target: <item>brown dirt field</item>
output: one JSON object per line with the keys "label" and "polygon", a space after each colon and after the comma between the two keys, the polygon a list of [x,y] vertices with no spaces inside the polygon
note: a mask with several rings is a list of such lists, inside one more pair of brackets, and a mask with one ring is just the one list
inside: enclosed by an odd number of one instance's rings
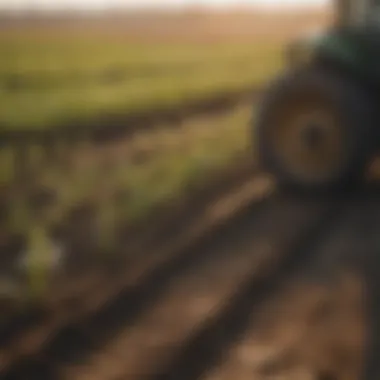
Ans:
{"label": "brown dirt field", "polygon": [[[100,311],[72,323],[65,333],[45,344],[44,350],[18,366],[17,379],[26,379],[25,375],[41,376],[48,371],[47,379],[56,379],[59,373],[69,379],[115,380],[119,379],[148,380],[217,380],[249,379],[354,380],[362,369],[367,333],[366,297],[370,286],[378,282],[378,257],[380,215],[379,188],[370,186],[358,193],[329,198],[303,197],[276,193],[258,204],[250,204],[250,197],[244,192],[236,199],[228,197],[218,203],[210,202],[204,215],[205,219],[223,216],[227,223],[215,227],[214,231],[200,239],[196,238],[181,254],[163,259],[159,253],[152,257],[150,276],[132,276],[123,282],[131,287],[123,291],[114,305],[105,303]],[[234,211],[239,203],[241,211],[234,217]],[[247,185],[247,193],[258,191]],[[154,268],[163,260],[165,265]]]}

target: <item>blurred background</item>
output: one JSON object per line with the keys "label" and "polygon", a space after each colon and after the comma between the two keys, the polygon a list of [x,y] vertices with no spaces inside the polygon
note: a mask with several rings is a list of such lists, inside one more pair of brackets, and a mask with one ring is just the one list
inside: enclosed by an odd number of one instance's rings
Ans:
{"label": "blurred background", "polygon": [[135,256],[134,250],[179,204],[206,185],[210,178],[237,163],[250,160],[252,139],[250,122],[254,108],[254,99],[268,80],[276,74],[283,64],[283,53],[288,43],[297,37],[324,27],[330,20],[329,3],[323,0],[123,0],[0,0],[0,229],[1,291],[6,312],[18,305],[43,304],[52,297],[56,300],[59,288],[65,295],[70,291],[68,278],[83,278],[83,272],[114,270]]}
{"label": "blurred background", "polygon": [[[256,167],[254,121],[257,104],[266,86],[285,67],[287,46],[296,39],[325,29],[330,23],[332,2],[325,0],[0,0],[0,379],[78,379],[105,380],[147,378],[154,380],[241,379],[272,379],[277,372],[287,373],[289,379],[352,379],[360,365],[363,328],[360,286],[347,275],[340,283],[331,263],[340,268],[346,251],[362,252],[366,234],[349,225],[330,227],[340,212],[320,216],[328,206],[320,201],[271,196],[272,186]],[[300,279],[287,278],[286,256],[295,253]],[[356,219],[371,233],[366,246],[378,236],[364,216]],[[356,204],[360,216],[377,209],[369,202]],[[327,230],[338,231],[336,240],[319,236],[320,224]],[[305,264],[311,254],[318,256],[325,273],[312,260]],[[338,367],[347,377],[332,377]],[[318,286],[335,275],[327,287]],[[251,314],[258,316],[249,329]],[[284,261],[286,269],[275,269]],[[219,360],[224,351],[228,361]]]}

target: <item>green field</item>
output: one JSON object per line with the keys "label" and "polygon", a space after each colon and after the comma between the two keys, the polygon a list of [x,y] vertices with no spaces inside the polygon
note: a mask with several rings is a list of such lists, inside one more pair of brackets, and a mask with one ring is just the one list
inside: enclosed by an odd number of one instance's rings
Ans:
{"label": "green field", "polygon": [[281,46],[275,43],[255,42],[224,42],[220,41],[210,44],[204,44],[196,42],[127,42],[122,39],[63,36],[48,38],[34,34],[7,32],[0,36],[0,129],[36,129],[53,128],[58,126],[88,124],[99,116],[125,115],[132,112],[175,107],[187,102],[242,89],[248,89],[261,84],[276,71],[281,63]]}
{"label": "green field", "polygon": [[[85,257],[86,265],[99,264],[104,268],[115,260],[121,260],[130,253],[125,245],[125,232],[130,227],[146,224],[155,209],[163,205],[171,205],[192,192],[195,187],[200,188],[214,172],[222,170],[236,159],[247,155],[251,140],[248,126],[252,113],[252,106],[243,105],[223,115],[193,119],[186,122],[176,130],[166,129],[164,125],[156,131],[138,133],[132,140],[122,140],[108,147],[79,146],[69,159],[69,170],[52,164],[46,167],[34,181],[32,186],[21,193],[9,194],[9,217],[1,227],[4,241],[15,233],[21,234],[27,238],[26,252],[31,286],[24,296],[36,291],[35,286],[41,286],[45,289],[48,263],[51,258],[53,238],[52,231],[57,228],[68,232],[62,243],[76,241],[66,253],[68,262],[76,263]],[[33,194],[39,194],[47,189],[54,192],[53,200],[36,207],[33,201]],[[90,218],[86,218],[86,209],[90,210]],[[123,254],[119,256],[121,246]]]}
{"label": "green field", "polygon": [[[17,233],[25,236],[31,281],[43,281],[45,264],[38,264],[51,254],[51,245],[55,240],[53,230],[65,230],[63,242],[69,245],[68,252],[77,260],[77,254],[88,251],[87,264],[96,261],[100,253],[101,264],[119,250],[121,237],[118,233],[120,226],[144,225],[157,207],[177,201],[207,181],[209,176],[227,166],[250,149],[250,132],[248,128],[253,109],[252,105],[243,104],[218,115],[195,116],[185,120],[174,129],[162,123],[153,130],[140,132],[131,137],[98,146],[82,139],[73,144],[58,138],[54,148],[54,160],[45,151],[47,144],[26,141],[25,145],[1,146],[0,184],[1,196],[6,199],[0,206],[0,231],[5,242]],[[153,35],[144,40],[111,36],[106,33],[53,33],[32,32],[21,28],[17,30],[0,31],[0,130],[44,130],[67,126],[90,125],[100,117],[122,117],[137,112],[142,114],[161,109],[178,107],[193,102],[256,88],[265,83],[281,66],[282,43],[259,39],[229,39],[219,38],[211,42],[197,39],[165,38],[155,40]],[[21,150],[26,152],[20,165],[28,164],[27,171],[20,170],[16,159]],[[75,250],[69,242],[78,238],[79,246]],[[18,173],[27,173],[21,182]],[[89,209],[92,216],[87,220],[85,215]]]}

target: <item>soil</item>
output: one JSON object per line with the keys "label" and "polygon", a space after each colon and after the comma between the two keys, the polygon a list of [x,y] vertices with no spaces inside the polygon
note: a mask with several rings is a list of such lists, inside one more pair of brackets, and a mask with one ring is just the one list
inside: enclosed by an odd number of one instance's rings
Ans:
{"label": "soil", "polygon": [[34,350],[14,361],[3,378],[25,378],[68,379],[206,379],[327,379],[357,379],[363,369],[371,319],[375,320],[374,309],[368,309],[368,296],[375,293],[379,275],[377,253],[379,242],[380,207],[378,185],[370,184],[356,193],[319,198],[294,194],[268,193],[271,186],[264,177],[256,177],[240,187],[239,197],[236,189],[215,202],[207,201],[202,208],[202,217],[193,219],[191,224],[199,227],[165,252],[158,248],[132,269],[126,271],[117,296],[97,296],[98,307],[80,317],[74,312],[72,322]]}

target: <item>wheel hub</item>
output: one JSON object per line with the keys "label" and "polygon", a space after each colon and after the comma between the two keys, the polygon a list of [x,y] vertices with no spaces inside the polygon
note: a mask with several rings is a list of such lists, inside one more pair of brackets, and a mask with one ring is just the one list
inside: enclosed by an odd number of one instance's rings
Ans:
{"label": "wheel hub", "polygon": [[319,104],[309,104],[306,106],[302,104],[291,109],[287,109],[286,112],[277,118],[277,125],[274,138],[276,149],[280,157],[280,161],[284,164],[287,171],[299,177],[312,181],[326,179],[333,175],[341,163],[342,157],[342,130],[330,109]]}
{"label": "wheel hub", "polygon": [[320,148],[324,141],[325,135],[324,137],[324,132],[320,125],[313,123],[312,123],[308,125],[301,131],[301,138],[303,142],[308,149],[314,150]]}

